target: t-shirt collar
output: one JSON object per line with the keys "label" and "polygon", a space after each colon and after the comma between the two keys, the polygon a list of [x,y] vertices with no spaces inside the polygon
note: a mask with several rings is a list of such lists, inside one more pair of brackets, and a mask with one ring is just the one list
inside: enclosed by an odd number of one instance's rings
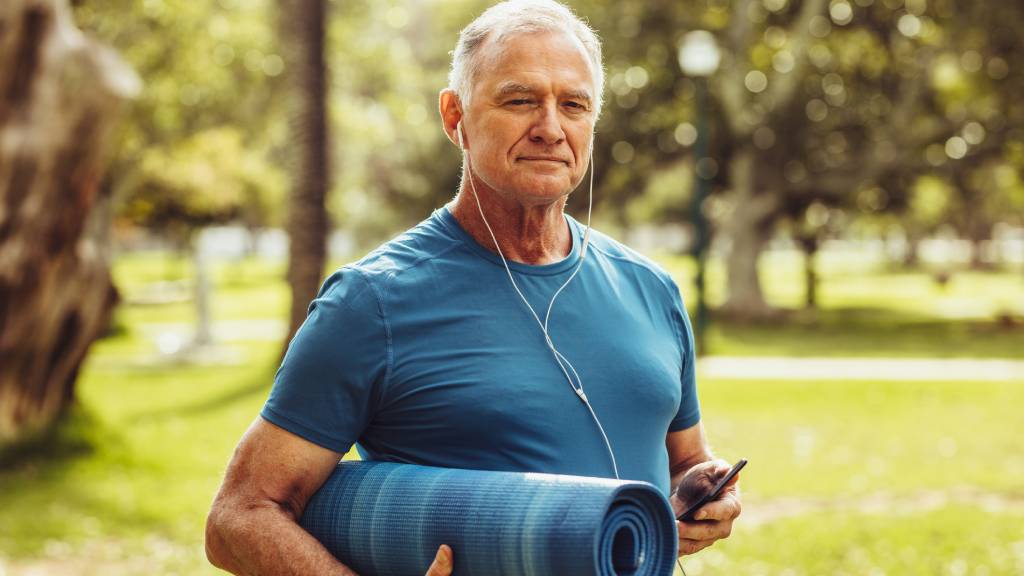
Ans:
{"label": "t-shirt collar", "polygon": [[[567,214],[563,215],[569,227],[572,246],[569,254],[563,259],[557,262],[541,265],[534,265],[526,264],[507,259],[509,268],[518,273],[530,275],[551,275],[565,272],[573,268],[579,261],[582,235],[582,226],[573,218]],[[435,210],[431,217],[439,222],[460,241],[465,244],[468,248],[499,267],[503,267],[501,259],[498,254],[489,250],[483,246],[465,230],[451,212],[447,205]]]}

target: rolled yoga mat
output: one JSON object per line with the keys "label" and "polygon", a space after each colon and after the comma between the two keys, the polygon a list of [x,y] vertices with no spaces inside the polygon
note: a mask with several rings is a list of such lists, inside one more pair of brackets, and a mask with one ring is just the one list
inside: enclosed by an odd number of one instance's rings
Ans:
{"label": "rolled yoga mat", "polygon": [[593,576],[671,576],[678,546],[673,514],[665,496],[650,483],[534,473],[496,472],[438,468],[381,462],[342,462],[308,504],[300,524],[342,562],[364,576],[424,576],[441,543],[451,546],[454,556],[453,576]]}

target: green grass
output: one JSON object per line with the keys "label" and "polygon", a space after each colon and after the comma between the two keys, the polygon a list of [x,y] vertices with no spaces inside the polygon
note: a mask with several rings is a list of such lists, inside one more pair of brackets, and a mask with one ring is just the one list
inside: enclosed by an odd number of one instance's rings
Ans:
{"label": "green grass", "polygon": [[[773,382],[708,380],[700,383],[704,416],[714,447],[729,460],[745,455],[751,463],[742,475],[748,524],[739,521],[734,537],[686,561],[688,574],[1018,574],[1024,572],[1023,514],[1024,437],[1014,426],[1024,399],[1024,382]],[[82,373],[78,391],[84,408],[55,450],[47,447],[0,474],[0,561],[67,560],[88,574],[214,574],[202,555],[202,530],[205,514],[233,448],[262,405],[272,380],[280,344],[265,340],[224,342],[236,361],[226,365],[198,366],[157,361],[157,346],[146,326],[191,321],[190,303],[122,306],[117,315],[118,330],[95,346]],[[1019,305],[1020,274],[965,275],[937,294],[924,274],[891,274],[858,262],[834,265],[823,284],[823,312],[784,326],[719,324],[709,333],[716,353],[884,356],[1022,356],[1021,328],[997,328],[993,311]],[[217,267],[216,320],[281,319],[289,304],[280,266],[250,261]],[[187,272],[187,266],[151,254],[121,258],[114,270],[126,302],[136,301],[157,283]],[[864,509],[863,503],[882,494],[890,502],[913,502],[929,492],[967,491],[1018,504],[989,510],[956,499],[930,507],[900,509],[890,514]],[[969,319],[951,319],[935,311],[936,302],[966,298],[989,311]],[[835,505],[774,518],[764,513],[792,500]],[[774,303],[787,304],[784,279],[771,273],[767,286]],[[688,262],[667,260],[685,292]],[[897,286],[910,286],[905,297],[896,298]]]}
{"label": "green grass", "polygon": [[713,318],[707,334],[707,340],[701,347],[706,354],[740,356],[846,357],[945,358],[1024,358],[1024,325],[1019,321],[1014,326],[1005,326],[994,320],[953,321],[878,309],[838,309],[793,314],[786,323],[744,324]]}
{"label": "green grass", "polygon": [[31,460],[0,476],[0,552],[19,556],[39,554],[52,540],[81,545],[95,538],[132,541],[153,534],[178,542],[195,543],[201,534],[205,511],[218,484],[220,474],[242,432],[254,418],[268,390],[273,371],[269,359],[276,357],[277,346],[248,345],[248,362],[237,366],[215,367],[170,366],[159,368],[137,367],[132,357],[110,351],[117,357],[107,357],[106,342],[95,351],[92,363],[103,363],[103,368],[88,367],[80,384],[81,401],[99,416],[103,430],[92,451],[61,460]]}
{"label": "green grass", "polygon": [[896,495],[965,486],[1024,497],[1024,434],[1018,432],[1019,410],[1024,404],[1024,382],[867,382],[845,381],[821,382],[705,381],[700,384],[703,417],[714,446],[729,461],[746,456],[751,462],[742,474],[746,497],[761,501],[791,496],[848,498],[884,492]]}
{"label": "green grass", "polygon": [[1001,575],[1010,576],[1024,573],[1024,513],[995,513],[964,506],[951,505],[934,510],[909,514],[885,511],[866,513],[823,513],[782,520],[754,529],[745,529],[739,525],[731,538],[682,561],[689,576],[714,575],[746,576],[767,575],[795,576],[854,575]]}
{"label": "green grass", "polygon": [[[804,310],[805,294],[802,277],[803,258],[796,252],[777,252],[764,255],[759,271],[767,302],[786,311],[782,321],[769,323],[739,323],[713,314],[702,349],[711,354],[747,356],[896,357],[931,357],[1024,358],[1024,275],[1019,271],[957,271],[946,285],[937,284],[928,270],[890,271],[887,263],[856,254],[837,254],[819,258],[820,274],[818,308]],[[675,278],[692,313],[696,302],[694,282],[695,267],[692,259],[662,254],[658,259]],[[725,303],[726,295],[724,262],[711,260],[708,267],[708,301],[713,308]]]}
{"label": "green grass", "polygon": [[[949,281],[943,285],[935,281],[935,270],[925,269],[908,270],[893,269],[890,263],[858,253],[830,253],[819,255],[816,260],[819,273],[818,298],[822,309],[873,309],[935,318],[987,320],[1001,313],[1024,315],[1024,272],[1017,270],[976,271],[965,269],[952,270]],[[805,287],[803,281],[803,256],[797,251],[779,251],[766,252],[759,262],[759,274],[766,299],[775,306],[787,308],[802,308],[805,300]],[[686,297],[694,294],[692,279],[695,267],[692,258],[662,253],[654,258],[669,269],[679,282]],[[725,266],[722,260],[713,257],[709,262],[707,272],[709,302],[714,306],[722,305],[727,295]]]}

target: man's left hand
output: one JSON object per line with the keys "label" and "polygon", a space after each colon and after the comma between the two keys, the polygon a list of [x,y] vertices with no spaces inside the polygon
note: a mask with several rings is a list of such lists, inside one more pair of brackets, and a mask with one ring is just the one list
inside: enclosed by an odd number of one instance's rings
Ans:
{"label": "man's left hand", "polygon": [[[692,554],[709,546],[718,540],[726,538],[730,535],[733,522],[742,510],[737,482],[739,474],[726,485],[717,499],[700,507],[693,516],[693,520],[677,523],[680,556]],[[712,460],[693,466],[683,477],[682,482],[694,495],[691,501],[696,500],[699,496],[712,488],[730,469],[730,465],[724,460]],[[688,507],[688,503],[681,500],[673,493],[670,499],[675,514],[678,515]]]}

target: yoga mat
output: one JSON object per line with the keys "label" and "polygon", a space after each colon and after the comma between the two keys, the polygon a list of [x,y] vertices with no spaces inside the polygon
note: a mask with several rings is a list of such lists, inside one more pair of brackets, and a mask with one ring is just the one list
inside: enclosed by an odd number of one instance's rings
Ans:
{"label": "yoga mat", "polygon": [[380,462],[342,462],[308,504],[300,524],[342,562],[363,576],[423,576],[442,543],[452,547],[454,558],[453,576],[583,576],[590,575],[671,576],[678,545],[672,509],[664,495],[650,483],[559,475],[448,469]]}

